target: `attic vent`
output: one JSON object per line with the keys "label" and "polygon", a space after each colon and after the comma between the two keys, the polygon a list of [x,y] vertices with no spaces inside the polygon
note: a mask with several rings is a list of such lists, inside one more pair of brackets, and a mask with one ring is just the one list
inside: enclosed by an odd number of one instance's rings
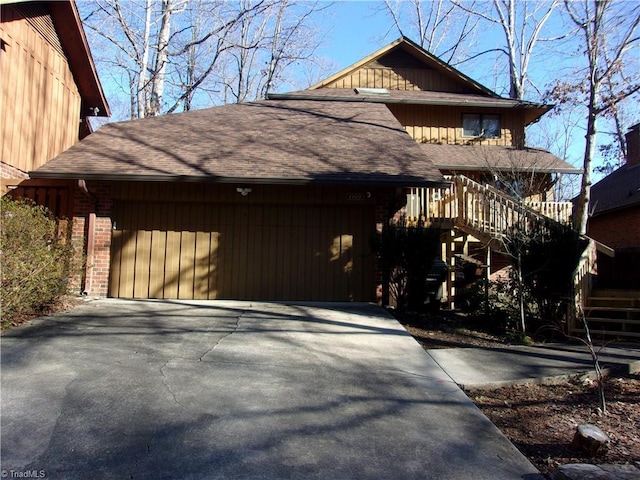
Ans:
{"label": "attic vent", "polygon": [[390,93],[388,89],[384,88],[355,88],[354,90],[356,94],[369,95],[388,96]]}

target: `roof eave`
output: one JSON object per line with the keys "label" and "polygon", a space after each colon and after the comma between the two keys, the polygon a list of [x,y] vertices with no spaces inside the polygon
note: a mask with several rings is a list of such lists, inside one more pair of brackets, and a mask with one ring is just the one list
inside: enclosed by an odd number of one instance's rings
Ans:
{"label": "roof eave", "polygon": [[[322,101],[366,102],[371,103],[396,104],[431,105],[438,106],[460,106],[484,108],[520,108],[530,110],[539,109],[543,111],[534,118],[538,118],[552,108],[552,105],[544,105],[525,102],[512,101],[509,99],[499,99],[483,101],[474,101],[462,100],[458,101],[431,99],[405,99],[393,98],[385,96],[371,96],[365,95],[351,96],[317,95],[303,95],[295,93],[271,93],[267,96],[269,100],[299,100]],[[498,103],[494,100],[501,100],[504,102],[511,102],[510,104]],[[536,119],[532,119],[529,123],[533,122]]]}
{"label": "roof eave", "polygon": [[448,187],[450,183],[443,179],[439,181],[413,177],[385,178],[370,178],[358,176],[336,179],[329,175],[320,175],[309,177],[272,178],[258,177],[224,177],[220,176],[158,175],[102,173],[67,173],[34,171],[29,173],[31,179],[64,180],[111,181],[153,182],[202,183],[263,185],[307,185],[311,184],[328,185],[388,186],[399,187]]}
{"label": "roof eave", "polygon": [[581,174],[584,172],[580,169],[560,167],[556,168],[552,167],[533,167],[529,168],[525,167],[520,167],[506,166],[502,167],[498,165],[493,166],[480,167],[476,165],[446,165],[434,164],[439,170],[456,171],[491,171],[493,170],[509,172],[524,172],[547,173],[572,174]]}

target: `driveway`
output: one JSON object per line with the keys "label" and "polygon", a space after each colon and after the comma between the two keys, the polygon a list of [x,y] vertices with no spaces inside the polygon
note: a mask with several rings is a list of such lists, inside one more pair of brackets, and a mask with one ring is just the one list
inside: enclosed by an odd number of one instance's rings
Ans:
{"label": "driveway", "polygon": [[479,411],[443,371],[387,312],[375,306],[360,304],[294,304],[217,301],[126,301],[109,299],[89,302],[65,314],[44,318],[9,332],[2,337],[2,409],[1,452],[3,476],[14,479],[28,472],[49,479],[403,479],[535,479],[538,472]]}

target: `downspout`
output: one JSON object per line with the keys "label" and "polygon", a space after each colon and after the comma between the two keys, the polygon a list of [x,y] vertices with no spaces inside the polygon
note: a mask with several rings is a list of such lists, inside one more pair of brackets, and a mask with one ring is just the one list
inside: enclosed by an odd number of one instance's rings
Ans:
{"label": "downspout", "polygon": [[89,213],[87,228],[86,253],[87,258],[86,259],[84,277],[82,281],[81,290],[83,296],[86,296],[91,289],[92,285],[92,277],[89,273],[89,270],[93,262],[96,213],[98,200],[96,196],[92,193],[89,190],[84,179],[78,179],[78,186],[83,194],[93,202],[93,209]]}

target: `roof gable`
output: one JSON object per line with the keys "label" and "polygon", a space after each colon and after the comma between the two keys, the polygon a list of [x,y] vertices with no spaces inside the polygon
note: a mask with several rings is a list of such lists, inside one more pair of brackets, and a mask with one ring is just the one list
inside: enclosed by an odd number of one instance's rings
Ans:
{"label": "roof gable", "polygon": [[[441,60],[407,38],[402,37],[341,71],[314,85],[309,89],[330,88],[347,88],[360,87],[387,88],[401,90],[416,90],[476,94],[496,98],[500,98],[497,94]],[[385,74],[393,85],[385,85]]]}

